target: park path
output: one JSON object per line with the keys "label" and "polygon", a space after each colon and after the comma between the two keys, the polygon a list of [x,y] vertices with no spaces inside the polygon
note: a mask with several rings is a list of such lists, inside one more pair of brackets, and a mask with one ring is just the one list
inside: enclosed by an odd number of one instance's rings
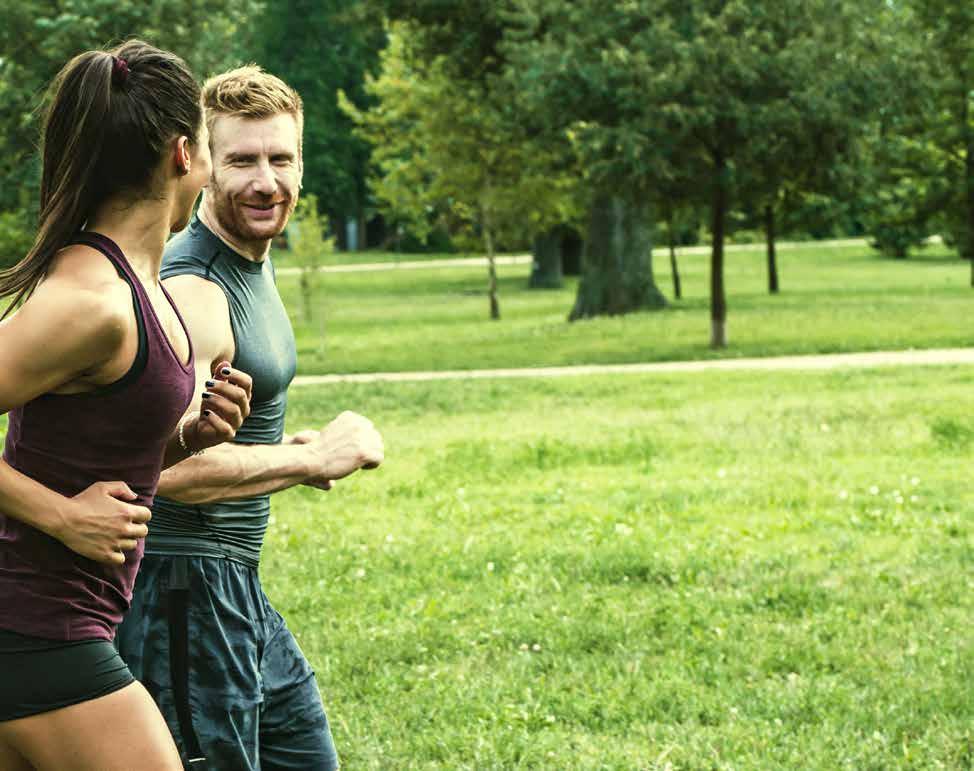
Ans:
{"label": "park path", "polygon": [[958,365],[974,365],[974,348],[941,349],[766,357],[602,365],[586,365],[532,368],[372,373],[313,376],[297,376],[292,384],[298,386],[343,383],[429,381],[439,380],[576,376],[614,374],[622,375],[629,374],[756,370],[783,370],[802,371],[899,366]]}
{"label": "park path", "polygon": [[[482,267],[487,265],[487,257],[468,257],[443,259],[384,262],[322,266],[317,269],[322,273],[331,273],[373,272],[391,270],[414,270],[459,267]],[[867,245],[866,239],[856,238],[816,241],[786,242],[776,242],[776,249],[785,251],[809,248],[863,246]],[[496,265],[501,266],[530,264],[533,258],[530,254],[504,255],[495,258]],[[702,255],[710,253],[710,245],[682,247],[676,249],[677,255]],[[725,246],[725,252],[751,251],[764,248],[764,243],[759,244],[733,244]],[[299,267],[282,267],[276,269],[276,275],[292,275],[301,272]],[[654,256],[668,256],[668,247],[653,249]]]}

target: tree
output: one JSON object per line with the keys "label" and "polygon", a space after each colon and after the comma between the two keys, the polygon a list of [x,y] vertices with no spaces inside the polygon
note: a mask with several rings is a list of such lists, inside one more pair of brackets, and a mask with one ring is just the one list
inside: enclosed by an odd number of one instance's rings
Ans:
{"label": "tree", "polygon": [[[657,179],[688,179],[693,171],[692,189],[709,202],[711,235],[711,346],[726,346],[726,300],[723,269],[727,215],[735,200],[742,201],[742,169],[756,162],[750,151],[782,128],[812,120],[835,84],[830,73],[856,67],[857,31],[862,6],[839,0],[660,0],[611,4],[590,0],[577,0],[567,9],[555,0],[524,0],[533,13],[534,34],[519,46],[517,69],[525,89],[534,94],[540,107],[568,116],[584,166],[598,196],[619,197],[618,203],[594,207],[606,213],[632,211],[631,222],[645,215],[645,201],[652,198]],[[589,272],[595,281],[582,283],[574,317],[613,309],[598,297],[606,282],[599,276],[605,265]],[[856,106],[861,95],[852,91],[834,109]],[[629,301],[660,302],[649,292],[635,292]],[[627,229],[603,228],[619,238]],[[644,246],[635,246],[630,254],[641,254]],[[642,230],[633,226],[629,231],[636,238]]]}
{"label": "tree", "polygon": [[[820,23],[820,19],[783,14],[772,29],[775,46],[765,54],[768,63],[758,63],[759,67],[781,68],[776,80],[780,83],[788,82],[787,93],[775,103],[760,106],[764,131],[752,137],[743,147],[738,157],[738,201],[758,212],[765,234],[769,293],[776,294],[780,288],[775,246],[778,214],[790,204],[794,205],[807,194],[833,192],[840,188],[856,144],[866,131],[867,124],[862,113],[866,88],[864,75],[855,65],[855,50],[848,39],[801,34],[794,27]],[[831,11],[824,5],[818,8],[819,13]]]}
{"label": "tree", "polygon": [[488,292],[491,319],[500,318],[495,259],[497,241],[520,239],[570,215],[572,178],[565,174],[551,174],[550,149],[532,141],[512,112],[513,102],[506,83],[486,74],[471,76],[461,70],[456,61],[444,55],[424,56],[423,37],[414,25],[401,22],[392,26],[389,48],[383,53],[381,77],[369,80],[366,87],[375,104],[368,111],[359,110],[345,98],[342,106],[359,126],[359,134],[373,145],[373,161],[377,170],[372,189],[385,216],[425,239],[435,221],[443,221],[468,247],[479,241],[488,256]]}
{"label": "tree", "polygon": [[510,81],[504,77],[509,63],[502,44],[517,14],[516,3],[482,0],[466,3],[444,4],[438,0],[373,0],[373,6],[380,8],[392,18],[409,25],[409,49],[412,56],[426,63],[450,62],[441,72],[459,87],[479,93],[480,110],[497,110],[493,119],[506,135],[506,152],[516,153],[518,165],[506,179],[495,178],[497,183],[511,187],[510,195],[519,197],[518,208],[522,222],[518,229],[533,237],[534,263],[528,287],[537,288],[560,286],[563,266],[574,273],[573,252],[579,244],[574,229],[584,218],[585,195],[580,172],[565,133],[544,133],[544,124],[529,110],[523,110]]}
{"label": "tree", "polygon": [[533,115],[548,137],[567,136],[588,189],[586,232],[581,281],[570,319],[665,307],[665,299],[655,284],[652,267],[652,220],[648,179],[656,158],[646,137],[632,126],[641,122],[653,97],[642,90],[649,56],[629,48],[642,22],[630,8],[585,1],[569,5],[539,0],[523,3],[507,16],[503,49],[509,60],[507,72],[523,112]]}
{"label": "tree", "polygon": [[945,171],[955,193],[946,199],[947,220],[962,256],[973,261],[971,282],[974,287],[974,41],[970,33],[974,26],[974,6],[970,3],[947,0],[914,0],[913,6],[923,37],[933,76],[928,80],[935,100],[932,108],[916,127],[942,153]]}
{"label": "tree", "polygon": [[305,194],[299,201],[288,228],[288,239],[290,251],[300,272],[299,284],[301,289],[303,313],[305,322],[310,324],[313,320],[313,298],[318,282],[318,274],[322,255],[334,251],[334,241],[327,236],[327,228],[319,215],[317,197],[313,194]]}
{"label": "tree", "polygon": [[971,282],[974,287],[974,42],[968,32],[974,27],[974,5],[946,0],[909,0],[892,4],[889,14],[897,23],[886,32],[895,65],[887,101],[889,108],[883,112],[874,130],[872,145],[875,192],[870,197],[870,226],[878,247],[896,256],[906,256],[908,250],[938,226],[963,257],[973,260]]}

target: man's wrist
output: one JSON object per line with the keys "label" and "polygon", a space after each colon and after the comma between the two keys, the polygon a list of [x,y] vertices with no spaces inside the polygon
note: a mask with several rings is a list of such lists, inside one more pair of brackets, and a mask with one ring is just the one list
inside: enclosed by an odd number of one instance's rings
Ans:
{"label": "man's wrist", "polygon": [[286,446],[292,449],[293,455],[293,464],[292,468],[296,471],[300,479],[301,484],[313,478],[319,473],[321,466],[320,460],[309,445],[296,442]]}

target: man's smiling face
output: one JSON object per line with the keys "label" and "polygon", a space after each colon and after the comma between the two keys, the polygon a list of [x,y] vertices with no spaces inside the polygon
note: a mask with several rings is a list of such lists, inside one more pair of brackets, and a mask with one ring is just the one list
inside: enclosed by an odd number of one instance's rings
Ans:
{"label": "man's smiling face", "polygon": [[236,241],[244,243],[266,242],[283,231],[297,202],[301,171],[297,122],[291,114],[283,113],[267,118],[250,118],[233,115],[220,115],[213,123],[210,137],[213,165],[213,175],[206,193],[220,227]]}

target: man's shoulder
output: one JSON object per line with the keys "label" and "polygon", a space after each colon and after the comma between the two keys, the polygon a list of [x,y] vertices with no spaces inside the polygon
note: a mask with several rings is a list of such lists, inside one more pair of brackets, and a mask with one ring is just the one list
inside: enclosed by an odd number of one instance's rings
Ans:
{"label": "man's shoulder", "polygon": [[170,239],[165,246],[161,272],[163,278],[189,273],[202,276],[206,274],[207,269],[219,253],[219,244],[213,235],[198,219],[194,218],[190,225]]}

